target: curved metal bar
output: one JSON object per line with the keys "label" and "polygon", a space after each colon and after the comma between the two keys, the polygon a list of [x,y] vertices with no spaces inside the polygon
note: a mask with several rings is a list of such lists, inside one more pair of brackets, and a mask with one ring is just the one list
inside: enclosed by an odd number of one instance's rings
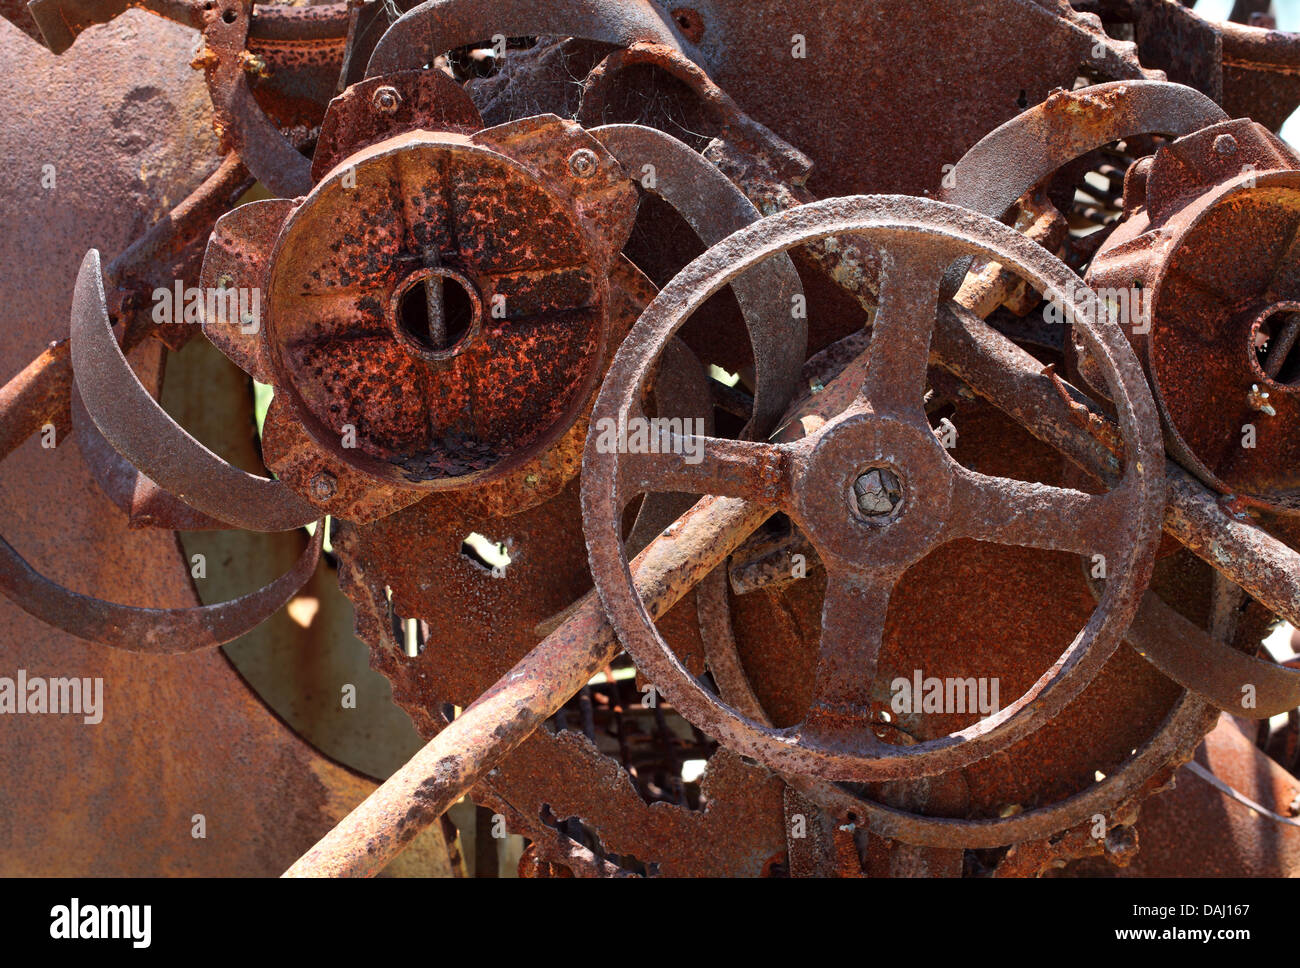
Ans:
{"label": "curved metal bar", "polygon": [[283,531],[300,527],[316,519],[320,513],[277,480],[250,475],[220,458],[180,427],[139,382],[117,343],[106,307],[99,251],[90,249],[83,260],[74,291],[71,331],[73,373],[87,411],[112,448],[159,486],[205,514],[236,527],[257,531]]}
{"label": "curved metal bar", "polygon": [[952,186],[942,194],[943,200],[1000,219],[1013,204],[1041,180],[1083,154],[1117,140],[1141,134],[1184,135],[1227,119],[1227,115],[1212,99],[1189,87],[1168,82],[1127,80],[1095,85],[1070,92],[1060,91],[987,134],[962,157],[946,179]]}
{"label": "curved metal bar", "polygon": [[[1163,602],[1155,593],[1148,590],[1125,637],[1128,644],[1164,674],[1219,709],[1245,719],[1264,719],[1300,708],[1300,671],[1240,652],[1214,637]],[[1089,587],[1095,598],[1100,592],[1097,582],[1089,581]]]}
{"label": "curved metal bar", "polygon": [[666,12],[647,0],[550,0],[544,3],[521,0],[426,0],[397,19],[379,40],[366,68],[366,77],[422,67],[448,51],[477,40],[487,40],[493,35],[515,36],[558,35],[608,43],[623,47],[645,40],[691,52],[695,49],[679,32]]}
{"label": "curved metal bar", "polygon": [[[756,207],[720,170],[681,141],[659,130],[638,125],[620,124],[593,128],[591,132],[633,177],[638,177],[648,163],[657,174],[653,181],[640,180],[649,190],[675,207],[709,249],[730,234],[762,218]],[[741,310],[753,349],[756,373],[754,407],[748,430],[762,438],[772,430],[798,388],[807,348],[807,318],[794,316],[793,299],[804,292],[791,257],[782,253],[733,281],[731,286]]]}
{"label": "curved metal bar", "polygon": [[314,573],[323,541],[324,525],[323,520],[292,569],[271,583],[238,599],[212,605],[175,609],[155,609],[108,602],[76,593],[39,574],[0,535],[0,592],[26,612],[46,624],[83,639],[127,651],[157,654],[177,654],[217,647],[236,638],[260,624],[290,600]]}
{"label": "curved metal bar", "polygon": [[100,488],[118,508],[128,515],[133,525],[142,525],[176,531],[222,530],[232,527],[197,510],[162,489],[117,453],[99,431],[87,412],[78,392],[74,388],[71,403],[72,427],[83,459]]}

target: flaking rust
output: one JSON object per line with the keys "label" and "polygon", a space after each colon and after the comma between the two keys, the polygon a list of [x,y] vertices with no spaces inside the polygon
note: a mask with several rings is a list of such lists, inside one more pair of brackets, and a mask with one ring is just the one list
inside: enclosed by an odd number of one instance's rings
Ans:
{"label": "flaking rust", "polygon": [[[233,638],[276,609],[326,563],[355,609],[356,631],[426,746],[287,870],[290,876],[371,875],[405,851],[464,794],[526,840],[524,876],[1028,876],[1101,864],[1138,872],[1196,871],[1168,825],[1221,823],[1264,754],[1222,735],[1196,753],[1222,711],[1263,721],[1300,703],[1296,670],[1254,656],[1273,617],[1300,624],[1296,423],[1300,397],[1300,158],[1272,132],[1295,102],[1296,37],[1257,27],[1211,24],[1175,3],[1008,0],[850,4],[577,0],[285,6],[226,0],[38,0],[0,13],[68,58],[132,8],[193,30],[221,161],[163,218],[105,266],[92,247],[77,276],[69,331],[0,389],[0,453],[33,436],[73,433],[94,482],[134,529],[315,531],[289,572],[265,588],[225,604],[151,609],[81,596],[46,577],[0,538],[0,592],[48,625],[122,652],[200,652]],[[269,392],[257,473],[224,460],[171,417],[159,401],[167,355],[202,337]],[[1288,787],[1275,762],[1263,812],[1231,820],[1239,857],[1213,857],[1216,872],[1294,872],[1295,848],[1261,860],[1259,831]],[[1263,728],[1262,745],[1294,761],[1296,738]],[[479,827],[478,873],[494,866],[493,840]],[[1169,800],[1171,778],[1187,774],[1207,785]]]}

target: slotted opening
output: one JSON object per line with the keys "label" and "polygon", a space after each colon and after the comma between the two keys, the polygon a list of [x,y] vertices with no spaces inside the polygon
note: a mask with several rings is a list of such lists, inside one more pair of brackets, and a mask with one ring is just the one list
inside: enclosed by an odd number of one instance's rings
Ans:
{"label": "slotted opening", "polygon": [[432,275],[411,286],[401,295],[398,306],[398,321],[403,331],[417,343],[429,351],[440,352],[454,348],[463,338],[473,323],[475,307],[471,295],[457,279],[448,276]]}
{"label": "slotted opening", "polygon": [[1291,387],[1300,387],[1300,312],[1293,307],[1273,311],[1261,321],[1255,336],[1254,350],[1257,363],[1267,376],[1279,384]]}

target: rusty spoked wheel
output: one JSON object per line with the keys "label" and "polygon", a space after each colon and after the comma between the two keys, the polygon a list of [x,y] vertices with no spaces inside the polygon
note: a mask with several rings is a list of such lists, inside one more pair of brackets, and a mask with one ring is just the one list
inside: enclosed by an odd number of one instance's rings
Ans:
{"label": "rusty spoked wheel", "polygon": [[[1060,294],[1081,283],[1066,266],[1007,226],[944,203],[897,195],[827,200],[775,215],[730,236],[686,267],[648,307],[617,354],[598,396],[584,457],[582,500],[590,563],[597,589],[625,648],[686,719],[730,747],[780,772],[859,782],[926,776],[960,768],[1017,741],[1053,717],[1090,682],[1121,641],[1150,577],[1163,506],[1163,452],[1153,403],[1132,351],[1118,331],[1104,328]],[[710,295],[752,266],[797,245],[850,233],[878,245],[885,265],[866,369],[850,369],[857,384],[848,407],[809,435],[791,443],[736,441],[641,430],[640,390],[668,340]],[[618,524],[623,508],[636,494],[681,491],[744,499],[786,513],[807,533],[829,572],[813,698],[801,723],[777,729],[746,717],[689,674],[655,629],[634,587]],[[922,408],[930,339],[945,271],[957,260],[972,254],[1003,264],[1064,305],[1070,320],[1101,363],[1125,439],[1127,457],[1120,481],[1101,495],[978,474],[955,463],[935,436]],[[904,571],[938,545],[962,538],[1105,557],[1109,579],[1090,622],[1028,692],[997,713],[947,737],[904,747],[881,743],[871,730],[870,699],[891,590]]]}

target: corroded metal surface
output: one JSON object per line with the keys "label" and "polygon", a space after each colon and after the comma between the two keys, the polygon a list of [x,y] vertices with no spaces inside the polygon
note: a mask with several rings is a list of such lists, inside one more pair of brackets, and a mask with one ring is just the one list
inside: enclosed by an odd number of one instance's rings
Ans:
{"label": "corroded metal surface", "polygon": [[1129,216],[1100,249],[1088,274],[1096,287],[1141,286],[1148,302],[1149,320],[1126,329],[1146,366],[1169,433],[1172,451],[1182,464],[1218,490],[1273,509],[1294,510],[1300,504],[1294,470],[1298,457],[1293,430],[1300,416],[1300,372],[1295,355],[1294,303],[1300,292],[1293,248],[1300,224],[1300,159],[1276,137],[1252,121],[1236,120],[1213,125],[1161,148],[1127,183],[1124,204]]}
{"label": "corroded metal surface", "polygon": [[[678,453],[619,458],[591,434],[584,462],[584,516],[595,582],[627,649],[694,724],[778,770],[856,781],[928,775],[961,767],[1040,726],[1078,693],[1114,649],[1136,608],[1158,537],[1160,448],[1151,399],[1118,335],[1083,317],[1075,323],[1106,362],[1130,453],[1122,483],[1105,498],[972,475],[950,461],[919,412],[940,278],[951,263],[972,249],[1029,273],[1044,290],[1065,292],[1071,275],[1014,232],[934,203],[884,199],[854,199],[803,206],[736,234],[685,269],[646,311],[616,357],[595,409],[596,419],[633,420],[640,386],[668,336],[713,292],[750,266],[808,240],[856,232],[884,246],[886,266],[865,369],[850,409],[794,445],[705,439],[702,461],[688,462]],[[777,730],[744,720],[691,678],[645,619],[648,613],[625,589],[626,564],[615,527],[624,504],[638,493],[667,490],[741,497],[787,512],[809,535],[830,570],[817,681],[806,719],[794,729]],[[902,572],[938,544],[965,537],[1107,556],[1115,565],[1100,614],[1032,690],[1004,710],[942,741],[894,750],[874,740],[861,718],[872,685],[890,591]],[[845,491],[872,466],[887,467],[904,481],[902,504],[877,523],[851,511]]]}
{"label": "corroded metal surface", "polygon": [[[149,0],[139,8],[202,33],[198,59],[224,159],[196,167],[204,181],[103,271],[93,248],[78,277],[71,344],[56,344],[4,389],[3,443],[73,432],[100,488],[133,529],[293,527],[327,513],[288,576],[230,607],[159,595],[160,612],[94,600],[38,557],[5,556],[9,590],[51,623],[123,649],[176,651],[212,645],[280,602],[313,567],[325,538],[372,660],[428,745],[289,872],[373,874],[469,791],[481,833],[494,812],[531,841],[519,871],[537,876],[1032,876],[1080,859],[1133,869],[1138,813],[1248,685],[1255,717],[1295,706],[1294,670],[1253,658],[1270,613],[1300,620],[1300,556],[1295,552],[1286,439],[1300,298],[1290,292],[1293,154],[1250,120],[1228,121],[1220,106],[1255,102],[1265,125],[1287,102],[1288,40],[1264,30],[1206,23],[1173,4],[970,0],[958,5],[660,4],[656,0],[276,6],[221,0]],[[274,394],[242,470],[201,445],[159,406],[166,357],[201,335]],[[36,0],[31,18],[4,13],[70,59],[132,14],[125,0]],[[1119,325],[1077,304],[1079,269],[1108,293],[1145,260],[1144,290],[1160,296],[1153,334],[1133,341],[1162,408],[1157,411]],[[883,687],[924,671],[1003,686],[990,709],[898,709]],[[149,303],[198,279],[200,293],[259,295],[265,304],[232,320],[211,309],[168,327]],[[1251,413],[1270,422],[1250,455],[1207,453]],[[1230,801],[1246,753],[1230,749],[1222,766],[1187,768]],[[985,215],[898,195],[816,201],[822,193],[936,193]],[[622,436],[631,422],[667,421],[649,454]],[[828,77],[867,97],[825,97]],[[492,842],[478,837],[476,867],[492,867]],[[241,198],[254,177],[277,199]],[[1231,384],[1234,407],[1204,393]]]}
{"label": "corroded metal surface", "polygon": [[[24,668],[32,674],[104,679],[104,720],[94,727],[73,716],[6,716],[0,744],[6,771],[0,786],[0,867],[6,876],[273,876],[374,788],[374,783],[324,758],[268,711],[218,650],[183,656],[133,654],[92,645],[33,619],[7,600],[0,602],[0,662],[7,677]],[[8,229],[0,241],[0,264],[22,275],[0,312],[0,337],[9,379],[55,340],[66,340],[74,279],[85,249],[95,245],[111,259],[191,192],[219,162],[206,123],[207,97],[201,78],[187,68],[194,34],[155,18],[130,14],[95,31],[70,59],[53,57],[24,35],[0,23],[0,66],[6,122],[0,129],[0,149],[17,163],[0,176],[0,215]],[[85,595],[129,604],[182,608],[198,606],[186,558],[171,534],[128,528],[126,520],[99,492],[66,428],[66,401],[55,422],[58,447],[42,448],[38,434],[0,463],[0,501],[5,509],[5,535],[41,573]],[[198,811],[207,815],[209,839],[193,838],[191,817]],[[40,172],[45,163],[56,167],[57,185],[41,193]]]}

